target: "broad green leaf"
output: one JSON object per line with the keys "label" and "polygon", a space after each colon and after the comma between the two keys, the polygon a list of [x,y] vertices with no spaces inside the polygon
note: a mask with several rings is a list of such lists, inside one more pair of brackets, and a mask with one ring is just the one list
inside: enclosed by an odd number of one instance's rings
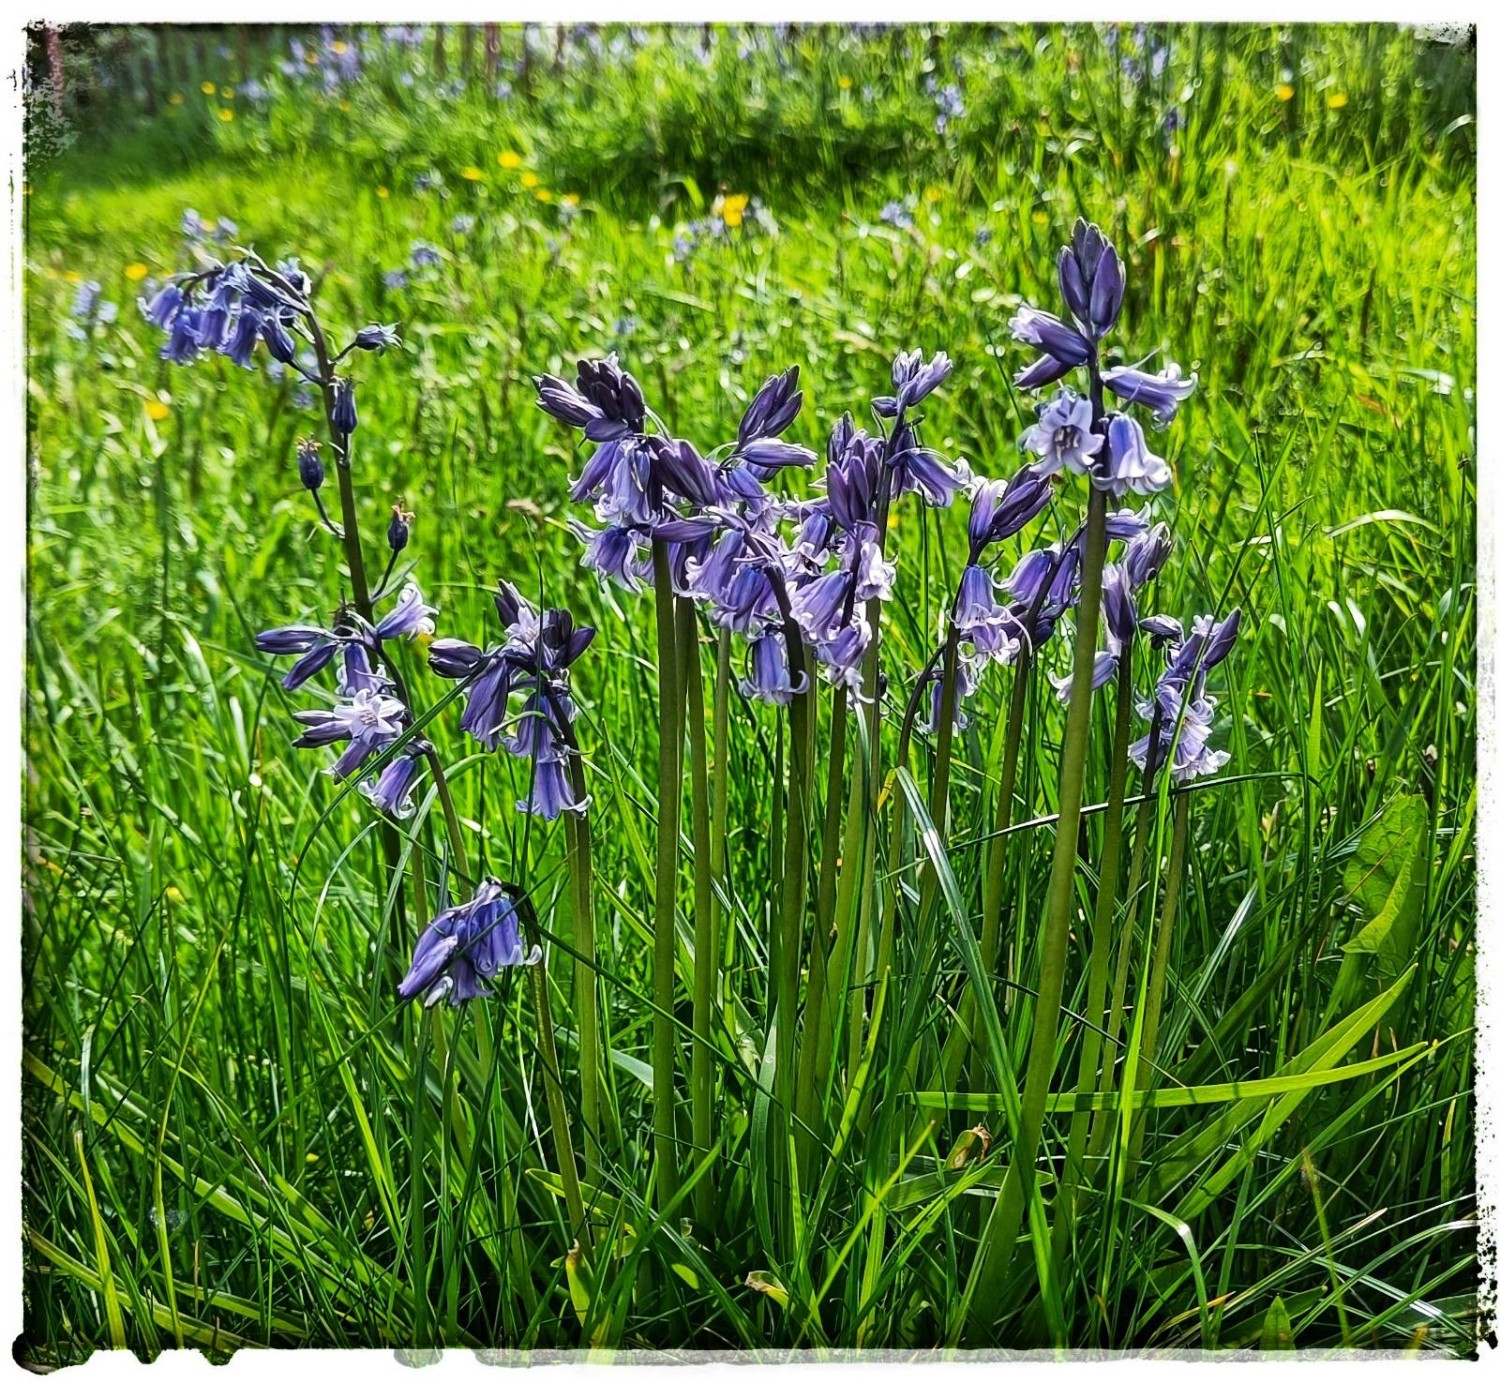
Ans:
{"label": "broad green leaf", "polygon": [[1428,805],[1419,796],[1407,795],[1395,798],[1365,832],[1345,872],[1345,887],[1368,921],[1344,947],[1345,953],[1375,956],[1374,970],[1385,979],[1396,975],[1410,960],[1420,928],[1428,830]]}
{"label": "broad green leaf", "polygon": [[1265,1351],[1294,1351],[1295,1345],[1290,1316],[1282,1297],[1277,1295],[1266,1313],[1260,1336],[1260,1350]]}

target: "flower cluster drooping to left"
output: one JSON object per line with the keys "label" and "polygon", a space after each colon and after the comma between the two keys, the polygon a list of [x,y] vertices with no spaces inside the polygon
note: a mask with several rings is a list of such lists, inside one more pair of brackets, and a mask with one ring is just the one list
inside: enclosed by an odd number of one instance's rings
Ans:
{"label": "flower cluster drooping to left", "polygon": [[[295,659],[280,681],[285,691],[299,690],[327,669],[333,672],[333,705],[295,711],[297,748],[338,748],[327,771],[337,783],[353,780],[375,809],[395,821],[410,819],[424,762],[447,807],[443,770],[392,653],[399,643],[427,649],[430,670],[463,683],[465,707],[461,725],[487,749],[501,749],[528,763],[531,787],[517,807],[549,820],[586,810],[567,673],[593,637],[561,609],[537,615],[513,587],[504,583],[495,599],[506,636],[488,653],[456,639],[434,639],[436,612],[409,574],[393,582],[398,560],[411,542],[412,515],[397,504],[385,532],[388,561],[377,590],[367,589],[348,472],[359,417],[354,381],[339,367],[356,352],[380,352],[401,346],[395,326],[365,325],[339,351],[332,348],[312,305],[313,283],[294,259],[270,266],[252,252],[226,263],[210,257],[200,243],[200,269],[171,279],[140,304],[144,316],[167,335],[161,357],[184,365],[214,351],[251,370],[262,347],[277,370],[292,369],[323,395],[334,464],[339,472],[343,524],[335,524],[324,507],[325,449],[316,438],[303,439],[296,448],[298,478],[316,504],[321,527],[342,542],[357,595],[341,604],[328,625],[301,623],[266,629],[255,638],[260,652]],[[458,1004],[487,992],[482,984],[503,967],[533,962],[539,953],[523,948],[512,886],[487,878],[465,901],[440,911],[419,937],[400,997]],[[511,697],[521,697],[520,709],[511,714]]]}

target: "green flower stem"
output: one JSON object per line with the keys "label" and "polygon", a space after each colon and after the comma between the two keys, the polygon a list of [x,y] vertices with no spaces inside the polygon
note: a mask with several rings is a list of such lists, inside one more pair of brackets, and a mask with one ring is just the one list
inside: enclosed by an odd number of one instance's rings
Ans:
{"label": "green flower stem", "polygon": [[1101,581],[1106,549],[1106,494],[1091,489],[1084,545],[1072,682],[1063,745],[1054,851],[1044,924],[1039,980],[1029,1055],[1024,1080],[1018,1139],[997,1205],[988,1220],[981,1243],[974,1323],[979,1330],[994,1318],[1008,1274],[1021,1224],[1030,1197],[1048,1092],[1054,1068],[1076,881],[1075,874],[1092,699],[1092,679],[1099,626]]}
{"label": "green flower stem", "polygon": [[442,809],[452,852],[454,870],[463,879],[473,882],[472,877],[469,873],[467,857],[462,833],[448,784],[436,752],[428,752],[427,758]]}
{"label": "green flower stem", "polygon": [[[783,856],[780,967],[777,1001],[777,1042],[776,1097],[793,1137],[800,1166],[805,1164],[811,1149],[809,1131],[796,1125],[792,1117],[796,1099],[797,1048],[796,1020],[806,906],[808,833],[811,820],[812,741],[816,720],[815,698],[816,686],[808,672],[805,691],[792,696],[789,712],[790,756]],[[794,677],[807,667],[800,634],[789,628],[787,644],[796,646],[795,656],[790,659]]]}
{"label": "green flower stem", "polygon": [[[1160,920],[1153,940],[1149,977],[1141,1023],[1141,1044],[1137,1088],[1143,1092],[1153,1086],[1159,1023],[1186,860],[1191,793],[1178,793],[1173,803],[1174,829]],[[1145,1119],[1135,1121],[1126,1162],[1126,1177],[1139,1157],[1144,1135]]]}
{"label": "green flower stem", "polygon": [[[1130,854],[1130,870],[1125,892],[1126,909],[1121,929],[1120,942],[1105,1026],[1106,1032],[1105,1055],[1110,1058],[1117,1049],[1123,1027],[1124,999],[1128,986],[1143,869],[1148,852],[1140,848],[1142,835],[1149,821],[1147,804],[1137,811]],[[1099,1157],[1108,1142],[1116,1116],[1115,1110],[1101,1110],[1095,1115],[1087,1152],[1088,1157]],[[1149,803],[1154,785],[1154,775],[1149,767],[1155,760],[1155,746],[1161,732],[1162,714],[1159,705],[1155,712],[1150,733],[1152,748],[1147,757],[1148,770],[1143,781],[1141,795]],[[1114,1090],[1116,1064],[1114,1059],[1105,1059],[1099,1091],[1106,1095]]]}
{"label": "green flower stem", "polygon": [[[570,860],[570,886],[575,947],[578,957],[574,965],[574,1001],[579,1042],[581,1113],[583,1126],[585,1179],[593,1185],[600,1162],[600,1073],[603,1061],[597,987],[597,946],[596,923],[592,901],[592,836],[587,813],[565,813],[567,838]],[[575,798],[582,802],[586,796],[583,771],[578,754],[570,756],[570,777]]]}
{"label": "green flower stem", "polygon": [[658,812],[655,882],[653,973],[653,1125],[658,1203],[664,1209],[676,1196],[679,1183],[675,1118],[675,1037],[672,1016],[674,1009],[675,928],[680,800],[680,724],[673,594],[668,546],[662,540],[654,540],[653,549],[659,690]]}
{"label": "green flower stem", "polygon": [[341,534],[355,607],[366,621],[373,623],[373,611],[363,557],[352,478],[350,438],[339,431],[333,421],[334,404],[333,367],[325,337],[315,315],[308,311],[305,318],[316,358],[326,421],[334,449],[342,526]]}
{"label": "green flower stem", "polygon": [[[714,913],[712,834],[704,695],[696,618],[692,603],[679,599],[677,633],[686,694],[693,819],[694,935],[692,1024],[693,1040],[690,1064],[690,1100],[694,1156],[706,1157],[713,1147],[714,1091],[714,1068],[711,1036],[716,966],[716,919]],[[716,1201],[712,1168],[702,1174],[693,1191],[696,1218],[701,1225],[713,1223]]]}
{"label": "green flower stem", "polygon": [[555,1157],[562,1182],[571,1233],[587,1255],[591,1247],[584,1232],[585,1208],[579,1178],[557,1056],[544,958],[529,968],[537,1028],[537,1036],[551,1123]]}
{"label": "green flower stem", "polygon": [[[1123,820],[1129,762],[1128,751],[1132,704],[1132,639],[1123,639],[1117,669],[1117,690],[1107,805],[1091,947],[1086,1008],[1077,1089],[1080,1097],[1092,1096],[1098,1085],[1102,1027],[1112,945],[1112,928],[1123,853]],[[1069,1250],[1073,1209],[1090,1119],[1085,1111],[1073,1115],[1063,1174],[1055,1204],[1052,1251],[1055,1272]]]}
{"label": "green flower stem", "polygon": [[797,1107],[800,1122],[818,1134],[821,1091],[826,1081],[829,1044],[826,1005],[828,978],[832,972],[830,950],[833,940],[834,916],[838,882],[837,853],[835,847],[843,812],[843,780],[847,718],[847,688],[841,687],[835,692],[831,719],[827,789],[821,839],[823,854],[819,869],[818,888],[810,952],[804,1038],[798,1072]]}
{"label": "green flower stem", "polygon": [[[1017,660],[1003,747],[1001,771],[994,811],[994,825],[988,848],[983,896],[979,956],[984,973],[993,973],[998,949],[1003,876],[1013,808],[1014,792],[1030,677],[1031,659],[1029,649],[1024,644]],[[944,1052],[943,1089],[958,1090],[978,1020],[973,993],[966,990],[960,1005],[959,1018]]]}

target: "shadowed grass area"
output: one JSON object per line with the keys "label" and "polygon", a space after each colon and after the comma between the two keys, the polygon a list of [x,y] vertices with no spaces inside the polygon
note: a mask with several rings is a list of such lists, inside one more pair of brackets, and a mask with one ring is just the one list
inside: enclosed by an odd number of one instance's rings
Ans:
{"label": "shadowed grass area", "polygon": [[[1173,28],[1116,36],[1089,28],[964,30],[786,36],[682,33],[621,49],[574,36],[554,69],[550,34],[504,101],[477,78],[445,95],[430,46],[370,56],[359,81],[325,94],[270,69],[266,103],[248,101],[235,59],[213,60],[203,79],[239,88],[89,127],[62,156],[29,168],[26,256],[29,498],[24,927],[27,1336],[36,1359],[64,1363],[101,1346],[392,1345],[721,1347],[1003,1345],[1473,1349],[1475,1322],[1473,1069],[1475,880],[1475,228],[1471,69],[1463,51],[1388,28]],[[1092,1150],[1067,1262],[1054,1274],[1028,1232],[996,1310],[977,1315],[969,1285],[978,1238],[1010,1157],[992,1047],[955,1092],[904,1080],[909,1054],[926,1070],[958,1018],[1012,674],[990,673],[957,740],[939,902],[924,914],[903,894],[871,1068],[837,1067],[816,1099],[817,1155],[796,1194],[768,1172],[766,1043],[779,798],[777,717],[734,693],[726,704],[729,800],[713,1079],[716,1214],[656,1208],[649,1130],[658,664],[649,600],[597,585],[566,525],[573,440],[535,407],[530,376],[614,349],[669,429],[710,447],[770,372],[798,363],[807,404],[789,436],[817,450],[844,409],[863,419],[901,349],[947,350],[956,369],[925,407],[924,439],[987,476],[1010,476],[1033,407],[1008,381],[1030,356],[1006,328],[1020,300],[1053,301],[1052,259],[1077,214],[1099,221],[1126,256],[1128,341],[1198,372],[1199,388],[1164,441],[1177,481],[1158,506],[1178,540],[1153,599],[1164,612],[1245,611],[1239,646],[1218,688],[1226,772],[1196,788],[1155,1063],[1138,1170],[1115,1144]],[[409,553],[442,635],[496,641],[490,589],[502,577],[600,629],[572,676],[590,785],[603,1024],[603,1153],[586,1188],[598,1245],[572,1260],[529,987],[506,971],[492,1000],[426,1018],[395,1001],[416,923],[388,888],[375,814],[290,742],[315,689],[287,695],[254,632],[329,616],[344,577],[298,482],[294,444],[320,422],[293,388],[212,358],[189,370],[163,363],[134,296],[192,259],[179,228],[190,207],[266,256],[300,255],[330,323],[400,322],[404,350],[358,362],[357,507],[368,546],[400,501],[417,512]],[[576,1125],[575,934],[563,830],[517,815],[526,766],[475,750],[449,709],[432,721],[476,868],[524,884],[541,916],[566,1095]],[[1041,675],[1028,688],[995,995],[1007,1050],[1024,1053],[1032,1025],[1064,710]],[[883,636],[896,719],[932,647],[965,555],[963,507],[898,511],[890,539],[900,576]],[[1052,1206],[1072,1124],[1103,821],[1088,815],[1038,1200]],[[687,1073],[695,960],[690,871],[684,868],[676,933],[679,1072]],[[426,780],[399,840],[442,877],[441,810]],[[1142,968],[1161,912],[1167,830],[1146,857],[1134,944]],[[97,280],[120,321],[69,333],[77,282]],[[450,694],[410,645],[402,669],[424,715]],[[1087,802],[1102,803],[1113,705],[1098,705]],[[928,78],[961,88],[964,110],[938,135]],[[759,201],[714,234],[704,223],[720,190]],[[910,787],[916,816],[934,748],[920,735]],[[932,1141],[905,1143],[923,1100],[941,1113]],[[1076,516],[1056,505],[1030,543],[1064,536]],[[1133,1020],[1115,1056],[1131,1071],[1141,1048]],[[812,863],[841,849],[814,817]],[[683,856],[700,849],[687,791]],[[1069,672],[1061,639],[1040,670]]]}

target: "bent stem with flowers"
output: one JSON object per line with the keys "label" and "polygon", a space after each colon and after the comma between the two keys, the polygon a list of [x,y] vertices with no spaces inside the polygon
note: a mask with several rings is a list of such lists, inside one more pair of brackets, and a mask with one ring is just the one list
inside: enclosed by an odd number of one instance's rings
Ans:
{"label": "bent stem with flowers", "polygon": [[[338,751],[326,774],[358,789],[387,832],[385,859],[419,918],[403,979],[387,988],[379,962],[365,981],[430,1013],[436,1124],[415,1127],[414,1196],[451,1195],[424,1175],[434,1130],[470,1157],[470,1132],[450,1119],[441,1085],[473,1066],[461,1026],[444,1028],[440,1013],[491,1000],[516,968],[531,975],[531,1039],[545,1094],[549,1172],[566,1209],[565,1276],[586,1342],[607,1339],[671,1301],[698,1272],[735,1273],[789,1306],[789,1337],[823,1339],[819,1303],[842,1280],[851,1343],[887,1338],[874,1312],[884,1274],[902,1253],[891,1188],[914,1167],[930,1167],[939,1208],[965,1198],[964,1307],[936,1338],[978,1345],[1027,1339],[1104,1187],[1143,1157],[1144,1119],[1115,1120],[1112,1090],[1150,1091],[1171,984],[1173,925],[1192,867],[1189,785],[1223,768],[1208,685],[1236,643],[1238,613],[1180,621],[1149,603],[1174,541],[1161,499],[1173,479],[1140,420],[1165,428],[1196,385],[1174,366],[1111,363],[1126,291],[1123,257],[1098,227],[1080,222],[1056,261],[1061,314],[1021,306],[1010,332],[1038,353],[1014,384],[1043,398],[1002,475],[940,452],[926,439],[922,408],[954,371],[946,353],[902,352],[863,427],[843,413],[819,452],[791,438],[805,403],[796,365],[764,381],[729,439],[708,445],[672,433],[615,356],[535,378],[537,403],[583,445],[571,491],[582,566],[620,596],[650,595],[655,633],[654,853],[639,879],[595,875],[595,819],[631,807],[590,795],[587,766],[601,751],[573,697],[597,634],[561,607],[534,607],[508,579],[494,587],[495,633],[473,642],[443,633],[413,574],[413,515],[396,506],[380,581],[368,584],[352,438],[360,425],[349,361],[400,347],[394,327],[366,326],[335,351],[296,262],[271,267],[251,252],[171,281],[144,308],[181,365],[213,351],[251,369],[261,350],[323,392],[329,438],[297,446],[298,477],[342,555],[350,596],[257,636],[261,653],[293,660],[281,687],[322,701],[293,710],[296,748]],[[443,714],[457,701],[456,731],[521,774],[523,829],[498,873],[471,873],[470,858],[491,853],[492,823],[459,813]],[[892,622],[909,549],[893,541],[903,507],[929,532],[948,509],[964,514],[961,569],[923,646]],[[1066,706],[1054,807],[1042,823],[1026,823],[1027,746],[1045,753],[1046,683]],[[562,896],[571,921],[572,994],[560,1044],[546,968],[560,932],[541,923]],[[561,825],[567,887],[528,883],[530,822]],[[1018,891],[1043,851],[1048,880],[1040,934],[1022,934]],[[771,877],[740,868],[735,843],[768,831]],[[1044,1147],[1046,1115],[1061,1092],[1073,1099],[1060,1154]],[[1006,678],[993,726],[972,724],[986,678]],[[1097,862],[1079,867],[1088,804],[1104,813]],[[736,743],[752,747],[753,791],[729,793]],[[970,748],[989,738],[993,777],[976,797]],[[1112,698],[1105,755],[1090,755],[1097,699]],[[639,1123],[622,1110],[621,1070],[646,1089]],[[330,453],[338,481],[337,522],[321,498]],[[1036,948],[1035,987],[1019,982],[1017,947]],[[471,1032],[481,1062],[497,1060],[488,1020]],[[1071,977],[1087,994],[1084,1014],[1064,1010]],[[813,1251],[809,1226],[845,1228]],[[439,679],[437,694],[417,699],[422,670]],[[427,1263],[418,1213],[412,1263]],[[654,1210],[632,1179],[640,1170],[654,1189]],[[1087,917],[1086,956],[1071,944]],[[996,1126],[963,1126],[977,1108]],[[759,814],[734,821],[732,800]]]}

